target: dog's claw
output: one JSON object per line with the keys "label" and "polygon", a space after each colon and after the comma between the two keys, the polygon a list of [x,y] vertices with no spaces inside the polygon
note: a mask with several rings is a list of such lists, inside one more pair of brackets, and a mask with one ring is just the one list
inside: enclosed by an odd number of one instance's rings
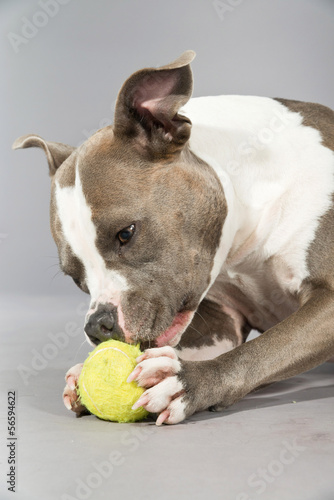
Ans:
{"label": "dog's claw", "polygon": [[156,421],[156,425],[159,426],[160,426],[169,418],[170,414],[169,410],[166,409],[159,415]]}
{"label": "dog's claw", "polygon": [[148,403],[149,399],[149,397],[144,393],[134,404],[132,407],[133,411],[134,410],[142,406],[144,407]]}
{"label": "dog's claw", "polygon": [[130,374],[127,380],[128,384],[129,383],[133,381],[137,378],[141,371],[141,367],[137,366]]}
{"label": "dog's claw", "polygon": [[149,349],[137,358],[138,365],[130,375],[128,381],[136,380],[138,385],[146,389],[143,394],[134,405],[133,410],[141,406],[150,412],[159,414],[155,424],[159,426],[165,423],[171,424],[181,422],[185,417],[185,404],[184,400],[185,390],[183,385],[177,374],[181,371],[181,362],[173,348],[168,347],[157,348]]}
{"label": "dog's claw", "polygon": [[65,407],[69,410],[72,410],[72,405],[71,400],[69,396],[64,396],[63,400],[64,402]]}
{"label": "dog's claw", "polygon": [[66,374],[65,378],[66,384],[65,388],[63,392],[63,401],[66,408],[74,412],[79,416],[88,413],[87,409],[82,405],[79,397],[77,393],[77,382],[81,372],[83,364],[77,364],[69,370]]}

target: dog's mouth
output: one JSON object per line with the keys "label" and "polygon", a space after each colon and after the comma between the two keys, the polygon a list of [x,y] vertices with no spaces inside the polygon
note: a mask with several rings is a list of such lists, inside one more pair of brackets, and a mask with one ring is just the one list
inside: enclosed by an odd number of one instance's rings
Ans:
{"label": "dog's mouth", "polygon": [[195,311],[184,311],[176,314],[176,315],[170,327],[169,327],[158,337],[152,341],[144,341],[140,343],[140,347],[142,351],[151,347],[163,347],[167,345],[173,347],[174,347],[179,343],[181,336],[191,321]]}
{"label": "dog's mouth", "polygon": [[159,336],[155,340],[155,345],[158,347],[162,347],[168,345],[172,347],[176,346],[179,341],[181,336],[189,324],[194,314],[194,311],[183,311],[177,313],[170,327],[169,327]]}
{"label": "dog's mouth", "polygon": [[161,347],[168,346],[175,347],[179,342],[182,335],[187,327],[191,321],[195,311],[184,311],[176,314],[176,315],[171,325],[160,335],[152,341],[143,341],[139,344],[142,351],[149,348],[156,347]]}
{"label": "dog's mouth", "polygon": [[[121,323],[121,327],[125,335],[125,342],[132,343],[139,343],[142,351],[150,348],[168,346],[175,347],[179,342],[182,335],[191,322],[196,310],[193,303],[186,297],[182,302],[180,308],[174,317],[169,327],[166,329],[155,338],[148,338],[143,335],[138,334],[136,335],[131,334],[131,331],[127,330],[124,324],[124,318],[122,310],[120,310],[119,318],[122,318]],[[148,318],[143,317],[141,325],[137,326],[139,331],[142,325],[144,325]],[[153,320],[153,325],[154,323],[156,320]]]}

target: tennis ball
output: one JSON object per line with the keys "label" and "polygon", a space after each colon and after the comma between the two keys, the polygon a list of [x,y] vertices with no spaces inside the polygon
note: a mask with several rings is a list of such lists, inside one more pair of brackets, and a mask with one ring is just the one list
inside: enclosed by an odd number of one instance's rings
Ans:
{"label": "tennis ball", "polygon": [[142,407],[132,411],[133,404],[137,401],[144,391],[135,381],[128,383],[126,380],[136,365],[136,359],[141,353],[138,346],[128,344],[115,340],[109,340],[98,345],[89,355],[85,361],[78,382],[78,393],[82,403],[89,411],[102,419],[120,422],[133,422],[145,418],[149,413]]}

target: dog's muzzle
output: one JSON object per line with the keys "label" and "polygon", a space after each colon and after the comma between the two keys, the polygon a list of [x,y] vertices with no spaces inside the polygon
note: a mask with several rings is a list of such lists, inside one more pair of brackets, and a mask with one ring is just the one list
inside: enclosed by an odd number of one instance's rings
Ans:
{"label": "dog's muzzle", "polygon": [[117,321],[117,309],[115,306],[108,304],[100,304],[95,312],[90,315],[85,325],[84,330],[91,341],[96,345],[100,344],[102,342],[113,339],[118,340],[124,340],[122,332]]}

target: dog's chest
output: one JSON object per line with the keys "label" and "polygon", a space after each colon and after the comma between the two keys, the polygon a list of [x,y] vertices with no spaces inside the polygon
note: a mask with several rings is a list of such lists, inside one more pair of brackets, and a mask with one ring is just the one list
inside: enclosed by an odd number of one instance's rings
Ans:
{"label": "dog's chest", "polygon": [[235,310],[243,315],[251,326],[261,331],[265,331],[284,319],[298,309],[299,305],[297,295],[290,292],[287,285],[294,277],[290,270],[280,258],[273,258],[261,263],[253,256],[244,261],[242,265],[232,266],[225,266],[209,293],[214,299],[219,301],[222,305]]}

